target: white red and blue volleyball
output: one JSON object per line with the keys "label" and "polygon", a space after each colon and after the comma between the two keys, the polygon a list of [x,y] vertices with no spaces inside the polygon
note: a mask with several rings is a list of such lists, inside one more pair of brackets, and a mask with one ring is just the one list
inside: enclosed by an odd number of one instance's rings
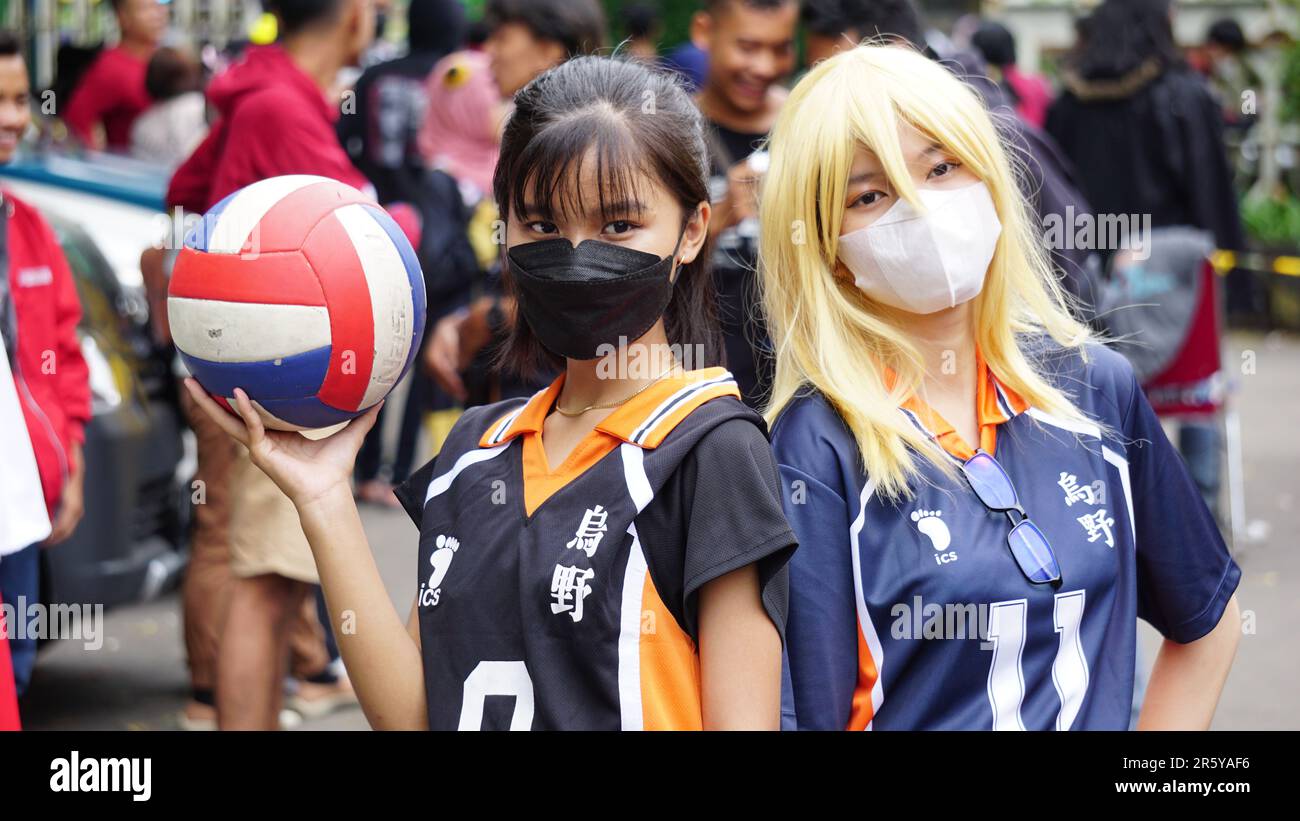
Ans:
{"label": "white red and blue volleyball", "polygon": [[333,426],[359,415],[385,397],[408,370],[422,337],[426,309],[423,277],[414,249],[398,225],[374,200],[348,185],[319,176],[293,175],[266,179],[237,191],[216,204],[188,234],[177,258],[169,288],[168,311],[174,342],[193,377],[228,410],[233,408],[234,388],[243,388],[270,429],[307,430]]}

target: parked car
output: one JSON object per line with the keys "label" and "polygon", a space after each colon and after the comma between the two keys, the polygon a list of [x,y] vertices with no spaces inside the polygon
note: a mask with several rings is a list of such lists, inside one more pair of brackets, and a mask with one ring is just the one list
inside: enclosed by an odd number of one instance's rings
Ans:
{"label": "parked car", "polygon": [[170,352],[159,348],[150,334],[138,260],[162,207],[150,208],[150,192],[162,188],[143,168],[135,180],[117,164],[109,174],[94,163],[67,158],[39,158],[0,168],[5,185],[40,209],[53,228],[72,270],[84,313],[78,330],[90,373],[93,416],[85,431],[85,516],[72,536],[54,549],[43,551],[42,600],[48,604],[103,604],[106,608],[153,598],[177,583],[186,564],[190,513],[189,481],[194,461],[186,456],[186,441],[170,367]]}

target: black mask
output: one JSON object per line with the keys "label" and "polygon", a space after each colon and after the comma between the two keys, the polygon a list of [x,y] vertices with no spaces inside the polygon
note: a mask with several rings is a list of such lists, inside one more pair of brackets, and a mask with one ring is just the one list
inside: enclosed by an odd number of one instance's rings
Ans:
{"label": "black mask", "polygon": [[575,247],[566,239],[559,238],[517,245],[507,252],[522,314],[541,344],[555,355],[581,360],[596,359],[601,344],[617,345],[621,337],[630,342],[644,335],[663,315],[672,296],[671,275],[675,253],[664,258],[611,243],[587,239]]}

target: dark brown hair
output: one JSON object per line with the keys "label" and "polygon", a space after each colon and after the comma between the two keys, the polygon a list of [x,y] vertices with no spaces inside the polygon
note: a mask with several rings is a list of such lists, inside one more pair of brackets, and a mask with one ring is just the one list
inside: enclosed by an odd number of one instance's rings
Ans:
{"label": "dark brown hair", "polygon": [[[514,112],[505,127],[494,177],[494,196],[503,219],[525,212],[525,203],[536,206],[544,220],[581,211],[579,182],[585,157],[592,152],[600,185],[598,204],[603,221],[624,217],[611,211],[615,203],[644,201],[636,189],[654,179],[677,200],[688,220],[700,202],[708,201],[708,156],[701,117],[690,97],[675,77],[635,62],[595,57],[575,58],[540,75],[516,95]],[[709,262],[712,250],[707,240],[693,261],[679,268],[664,319],[669,344],[700,347],[697,366],[720,364],[722,347]],[[498,364],[527,377],[564,362],[540,345],[521,313],[500,353]],[[503,279],[508,292],[514,292],[506,263]]]}
{"label": "dark brown hair", "polygon": [[177,48],[161,47],[156,50],[147,64],[145,78],[145,90],[154,101],[165,101],[185,93],[202,90],[202,70],[198,61],[188,52]]}
{"label": "dark brown hair", "polygon": [[0,29],[0,57],[22,56],[22,50],[21,41],[17,34],[11,30],[7,29]]}
{"label": "dark brown hair", "polygon": [[597,0],[488,0],[482,17],[489,29],[493,30],[507,23],[519,23],[528,29],[536,39],[560,43],[569,57],[594,53],[604,46],[606,23],[603,8]]}

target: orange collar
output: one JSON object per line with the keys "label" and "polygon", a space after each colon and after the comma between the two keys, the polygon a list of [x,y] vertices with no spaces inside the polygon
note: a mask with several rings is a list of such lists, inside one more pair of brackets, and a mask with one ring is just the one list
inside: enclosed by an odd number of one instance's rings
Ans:
{"label": "orange collar", "polygon": [[[729,372],[721,367],[702,369],[663,379],[615,410],[595,426],[596,430],[644,448],[656,448],[676,425],[698,406],[711,399],[728,395],[740,398],[738,386]],[[496,447],[524,433],[540,433],[546,418],[554,406],[563,385],[564,377],[562,372],[548,387],[534,395],[524,406],[494,422],[480,439],[479,447]]]}
{"label": "orange collar", "polygon": [[[992,455],[995,451],[996,445],[997,426],[1027,410],[1029,406],[1020,396],[1003,384],[987,366],[981,354],[977,349],[977,389],[976,406],[980,437],[979,447]],[[951,455],[964,462],[975,455],[975,451],[940,414],[914,394],[901,404],[900,408],[912,422]],[[886,382],[893,384],[893,374],[889,371]]]}

